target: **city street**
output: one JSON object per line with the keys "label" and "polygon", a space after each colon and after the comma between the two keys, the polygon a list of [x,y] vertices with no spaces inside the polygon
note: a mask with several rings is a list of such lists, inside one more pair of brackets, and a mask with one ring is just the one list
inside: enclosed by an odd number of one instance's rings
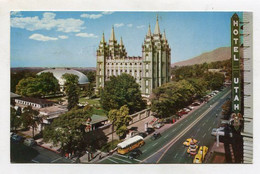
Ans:
{"label": "city street", "polygon": [[179,121],[172,126],[168,129],[161,133],[162,136],[156,140],[152,140],[149,138],[145,139],[145,145],[139,149],[144,153],[137,159],[131,160],[127,158],[127,155],[121,155],[115,154],[107,158],[103,159],[100,163],[125,163],[123,164],[139,163],[192,163],[193,158],[187,154],[187,147],[184,147],[183,142],[188,138],[192,137],[198,140],[198,145],[204,145],[210,148],[213,144],[216,138],[210,134],[213,128],[217,128],[220,121],[221,115],[221,107],[230,95],[230,88],[226,88],[226,89],[220,92],[215,96],[211,98],[209,102],[204,104],[185,118]]}

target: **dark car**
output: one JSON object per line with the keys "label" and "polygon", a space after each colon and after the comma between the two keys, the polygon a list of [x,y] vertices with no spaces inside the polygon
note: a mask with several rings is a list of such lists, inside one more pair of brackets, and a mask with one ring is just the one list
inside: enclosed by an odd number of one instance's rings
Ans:
{"label": "dark car", "polygon": [[148,135],[144,132],[140,132],[137,134],[144,138]]}
{"label": "dark car", "polygon": [[155,140],[161,137],[161,134],[156,132],[152,135],[151,139],[154,140]]}
{"label": "dark car", "polygon": [[19,142],[23,141],[23,137],[14,133],[15,134],[12,134],[11,138],[13,142]]}
{"label": "dark car", "polygon": [[135,159],[139,157],[142,153],[142,151],[138,149],[133,149],[135,150],[132,150],[128,156],[129,159]]}
{"label": "dark car", "polygon": [[147,128],[146,132],[147,134],[148,135],[154,132],[155,130],[152,128]]}

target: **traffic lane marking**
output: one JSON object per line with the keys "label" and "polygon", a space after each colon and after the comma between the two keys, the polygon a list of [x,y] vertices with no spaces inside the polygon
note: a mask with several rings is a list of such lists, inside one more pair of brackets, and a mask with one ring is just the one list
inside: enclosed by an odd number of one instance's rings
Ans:
{"label": "traffic lane marking", "polygon": [[154,146],[158,144],[158,142],[152,145],[153,146]]}
{"label": "traffic lane marking", "polygon": [[110,158],[116,159],[120,161],[121,161],[131,164],[132,162],[127,161],[113,156],[113,157]]}
{"label": "traffic lane marking", "polygon": [[31,161],[35,163],[39,163],[40,162],[32,159]]}
{"label": "traffic lane marking", "polygon": [[53,163],[63,158],[61,157],[59,158],[58,158],[54,160],[51,161],[51,163]]}
{"label": "traffic lane marking", "polygon": [[164,137],[162,138],[166,138],[170,135],[168,134]]}
{"label": "traffic lane marking", "polygon": [[203,136],[203,139],[206,135],[206,132]]}
{"label": "traffic lane marking", "polygon": [[108,159],[108,160],[114,163],[118,164],[118,162],[113,160],[109,158]]}
{"label": "traffic lane marking", "polygon": [[[129,159],[128,157],[120,154],[115,154],[116,156],[123,157]],[[140,162],[142,161],[139,160],[134,158],[131,160],[134,160]]]}

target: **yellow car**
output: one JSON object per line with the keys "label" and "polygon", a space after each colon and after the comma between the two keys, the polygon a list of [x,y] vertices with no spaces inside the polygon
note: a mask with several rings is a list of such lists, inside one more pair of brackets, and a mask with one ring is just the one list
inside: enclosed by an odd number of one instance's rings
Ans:
{"label": "yellow car", "polygon": [[202,163],[202,158],[201,154],[197,153],[199,154],[195,154],[197,155],[194,157],[193,163],[199,164]]}
{"label": "yellow car", "polygon": [[187,147],[190,146],[191,140],[194,144],[195,143],[199,142],[197,140],[192,138],[187,138],[189,139],[185,139],[187,140],[182,144]]}
{"label": "yellow car", "polygon": [[194,158],[193,163],[202,163],[205,159],[205,157],[208,151],[208,147],[204,146],[200,146],[199,150],[195,157]]}
{"label": "yellow car", "polygon": [[203,162],[208,151],[208,147],[206,146],[200,146],[198,153],[199,154],[202,156],[202,160]]}

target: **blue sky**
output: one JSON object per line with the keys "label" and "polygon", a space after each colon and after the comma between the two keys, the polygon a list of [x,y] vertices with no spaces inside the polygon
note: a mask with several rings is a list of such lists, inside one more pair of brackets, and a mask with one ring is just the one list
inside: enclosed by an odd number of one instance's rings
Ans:
{"label": "blue sky", "polygon": [[60,12],[52,11],[48,12],[26,11],[11,12],[11,67],[96,67],[96,50],[104,31],[106,42],[109,39],[112,26],[114,26],[116,38],[119,42],[121,35],[129,56],[141,56],[141,46],[148,29],[149,23],[153,32],[156,20],[157,13],[159,17],[159,22],[161,33],[165,29],[166,33],[166,37],[172,50],[171,53],[171,61],[172,63],[192,58],[205,52],[213,50],[220,47],[230,46],[230,19],[234,12],[95,12],[91,11],[77,12]]}

